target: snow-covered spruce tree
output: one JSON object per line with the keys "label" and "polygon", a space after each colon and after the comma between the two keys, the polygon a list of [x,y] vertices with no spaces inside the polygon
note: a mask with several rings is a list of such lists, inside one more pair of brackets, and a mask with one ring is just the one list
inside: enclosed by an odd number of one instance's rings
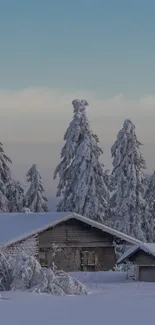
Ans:
{"label": "snow-covered spruce tree", "polygon": [[37,164],[33,164],[31,168],[29,170],[26,176],[27,177],[27,181],[31,184],[30,185],[25,195],[25,207],[30,209],[31,212],[46,212],[48,211],[47,200],[45,196],[43,195],[45,191],[43,187],[42,180],[41,176],[37,168]]}
{"label": "snow-covered spruce tree", "polygon": [[0,212],[9,212],[9,208],[8,201],[6,195],[6,188],[4,183],[0,180]]}
{"label": "snow-covered spruce tree", "polygon": [[7,196],[7,189],[6,184],[8,184],[10,182],[11,178],[11,172],[8,166],[9,163],[11,163],[11,161],[9,157],[4,153],[3,145],[4,144],[0,143],[0,211],[3,212],[8,212],[9,210],[9,206]]}
{"label": "snow-covered spruce tree", "polygon": [[145,216],[145,200],[143,199],[145,190],[145,178],[143,173],[143,169],[145,169],[145,162],[140,152],[140,143],[137,139],[134,125],[131,121],[127,119],[124,123],[123,128],[119,132],[117,136],[117,140],[112,147],[111,151],[113,159],[113,167],[112,176],[114,188],[115,189],[111,198],[111,210],[112,216],[113,226],[119,230],[138,239],[142,240],[146,240],[145,227],[146,223]]}
{"label": "snow-covered spruce tree", "polygon": [[19,182],[15,181],[12,177],[12,173],[8,165],[12,163],[10,158],[4,153],[4,151],[2,143],[0,143],[0,211],[5,212],[18,212],[22,211],[23,205],[23,200],[24,196],[23,195],[23,191],[22,187]]}
{"label": "snow-covered spruce tree", "polygon": [[145,195],[145,199],[149,205],[155,200],[155,171],[150,178],[148,182]]}
{"label": "snow-covered spruce tree", "polygon": [[7,189],[7,196],[9,208],[10,213],[11,212],[21,212],[23,211],[24,203],[24,190],[20,182],[16,181],[12,179],[12,180],[9,181],[6,187]]}
{"label": "snow-covered spruce tree", "polygon": [[3,145],[4,144],[0,143],[0,179],[1,179],[3,183],[7,183],[11,178],[11,172],[9,167],[8,166],[9,163],[12,163],[11,159],[4,153]]}
{"label": "snow-covered spruce tree", "polygon": [[147,184],[147,187],[145,195],[146,206],[145,211],[145,219],[147,220],[146,229],[148,230],[146,238],[148,242],[153,242],[155,241],[155,237],[154,233],[155,229],[155,172],[154,172]]}
{"label": "snow-covered spruce tree", "polygon": [[106,213],[108,208],[109,193],[107,185],[108,183],[108,175],[103,169],[103,165],[99,162],[100,157],[103,153],[99,145],[99,140],[97,136],[93,134],[90,128],[86,113],[86,107],[89,104],[84,100],[73,100],[74,116],[64,136],[65,144],[61,152],[61,161],[57,167],[54,174],[54,179],[59,175],[59,180],[57,196],[62,198],[61,199],[57,207],[57,211],[71,211],[100,222],[105,222],[107,217]]}

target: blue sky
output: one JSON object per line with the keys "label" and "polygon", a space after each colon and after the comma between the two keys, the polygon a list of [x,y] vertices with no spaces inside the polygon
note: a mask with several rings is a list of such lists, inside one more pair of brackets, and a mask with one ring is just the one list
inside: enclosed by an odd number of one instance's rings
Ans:
{"label": "blue sky", "polygon": [[88,115],[93,131],[98,134],[104,153],[103,159],[107,169],[111,166],[110,147],[114,142],[125,118],[130,118],[136,125],[138,139],[144,144],[144,155],[149,172],[153,170],[155,165],[155,131],[154,127],[155,123],[155,0],[46,0],[0,0],[0,141],[4,143],[7,154],[12,158],[14,173],[21,179],[32,163],[37,163],[41,169],[46,182],[45,187],[56,190],[52,179],[53,171],[60,158],[60,149],[63,143],[63,135],[72,117],[72,108],[71,101],[75,98],[83,98],[89,101]]}
{"label": "blue sky", "polygon": [[49,0],[28,0],[24,1],[18,0],[2,0],[0,6],[0,36],[1,44],[0,67],[1,76],[0,79],[0,89],[21,89],[27,87],[47,87],[71,90],[86,90],[95,91],[105,96],[113,96],[119,93],[132,97],[138,97],[142,95],[150,94],[154,93],[155,77],[155,0],[106,0],[60,0],[55,1]]}

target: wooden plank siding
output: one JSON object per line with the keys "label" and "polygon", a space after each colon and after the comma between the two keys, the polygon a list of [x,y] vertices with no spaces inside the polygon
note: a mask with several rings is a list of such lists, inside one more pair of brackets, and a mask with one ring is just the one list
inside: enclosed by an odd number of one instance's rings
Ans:
{"label": "wooden plank siding", "polygon": [[39,243],[40,247],[49,247],[54,243],[58,244],[69,245],[68,244],[73,246],[74,244],[79,245],[85,245],[85,246],[91,243],[92,244],[98,244],[98,246],[108,246],[113,244],[113,236],[109,234],[105,233],[104,233],[100,230],[96,228],[92,228],[92,227],[77,220],[73,219],[72,219],[60,224],[53,228],[51,228],[43,232],[39,235]]}
{"label": "wooden plank siding", "polygon": [[[52,263],[52,258],[53,254],[52,247],[53,244],[59,245],[62,249],[55,255],[54,261],[57,267],[66,271],[79,271],[84,270],[93,271],[97,271],[113,269],[116,262],[115,252],[113,244],[113,237],[111,234],[105,233],[98,229],[90,226],[78,220],[74,219],[71,219],[58,225],[43,232],[38,235],[39,241],[39,248],[41,260],[42,265],[51,267]],[[94,265],[83,265],[82,260],[82,254],[87,252],[95,255]]]}
{"label": "wooden plank siding", "polygon": [[145,266],[146,264],[146,266],[149,265],[155,265],[155,258],[149,254],[141,250],[139,250],[139,251],[129,258],[129,259],[133,264]]}
{"label": "wooden plank siding", "polygon": [[147,253],[142,250],[138,250],[134,255],[129,258],[129,261],[133,263],[135,266],[135,279],[138,281],[155,282],[155,257]]}
{"label": "wooden plank siding", "polygon": [[[113,268],[116,262],[113,247],[96,248],[96,247],[90,249],[90,247],[85,248],[86,251],[90,251],[95,253],[96,259],[96,264],[92,265],[82,265],[81,254],[83,250],[82,248],[76,247],[64,247],[66,248],[62,248],[60,252],[55,256],[54,261],[58,269],[63,269],[67,272],[74,271],[107,271]],[[47,250],[47,262],[49,267],[50,267],[52,263],[50,250]]]}

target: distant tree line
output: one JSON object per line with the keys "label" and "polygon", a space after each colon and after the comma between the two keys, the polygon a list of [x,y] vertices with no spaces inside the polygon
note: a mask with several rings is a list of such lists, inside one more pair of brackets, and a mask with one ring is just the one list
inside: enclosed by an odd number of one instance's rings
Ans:
{"label": "distant tree line", "polygon": [[44,196],[44,190],[41,176],[35,164],[30,168],[26,176],[27,176],[28,187],[25,192],[21,183],[13,178],[12,173],[10,169],[10,166],[12,162],[10,158],[5,154],[2,143],[0,143],[0,212],[19,212],[31,210],[29,211],[34,212],[41,212],[48,211],[47,200]]}

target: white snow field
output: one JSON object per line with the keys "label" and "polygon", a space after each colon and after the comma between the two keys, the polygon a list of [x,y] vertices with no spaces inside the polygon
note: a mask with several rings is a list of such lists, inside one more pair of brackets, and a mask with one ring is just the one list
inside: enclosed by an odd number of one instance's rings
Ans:
{"label": "white snow field", "polygon": [[87,284],[90,289],[90,294],[86,296],[52,296],[45,294],[39,295],[34,293],[10,292],[6,292],[2,293],[3,299],[0,299],[0,324],[5,325],[83,325],[112,325],[116,324],[121,325],[147,325],[155,323],[155,315],[154,311],[155,299],[155,283],[143,283],[126,280],[123,273],[109,272],[100,272],[96,273],[74,273],[73,276]]}

